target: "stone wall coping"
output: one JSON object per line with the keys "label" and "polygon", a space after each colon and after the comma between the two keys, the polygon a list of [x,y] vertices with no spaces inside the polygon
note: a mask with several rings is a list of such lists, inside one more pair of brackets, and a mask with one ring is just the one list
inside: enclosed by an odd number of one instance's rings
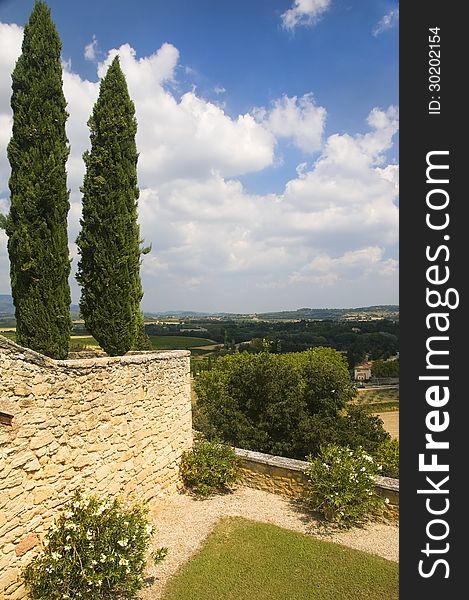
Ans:
{"label": "stone wall coping", "polygon": [[52,359],[32,350],[23,347],[8,339],[0,335],[0,347],[11,351],[15,353],[18,359],[45,367],[63,367],[75,369],[95,367],[106,367],[110,365],[121,364],[136,364],[183,357],[190,356],[190,350],[149,351],[145,351],[141,353],[131,353],[121,356],[108,356],[85,359],[78,359],[58,360]]}
{"label": "stone wall coping", "polygon": [[[275,467],[280,467],[295,471],[305,472],[308,466],[308,462],[304,461],[277,456],[262,453],[234,447],[234,449],[237,456],[253,462],[267,465]],[[399,480],[392,478],[379,476],[375,476],[375,481],[377,486],[383,489],[392,491],[399,492]]]}
{"label": "stone wall coping", "polygon": [[237,456],[258,463],[265,464],[271,466],[284,468],[296,471],[302,471],[304,472],[308,464],[306,461],[271,455],[239,448],[234,448],[235,452]]}

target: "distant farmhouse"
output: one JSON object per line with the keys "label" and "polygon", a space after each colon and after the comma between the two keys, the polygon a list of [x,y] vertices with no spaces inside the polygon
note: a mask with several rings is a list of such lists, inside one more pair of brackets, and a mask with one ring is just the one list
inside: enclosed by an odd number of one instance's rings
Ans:
{"label": "distant farmhouse", "polygon": [[371,377],[371,372],[372,362],[365,362],[365,363],[355,366],[354,371],[354,379],[357,381],[368,381]]}

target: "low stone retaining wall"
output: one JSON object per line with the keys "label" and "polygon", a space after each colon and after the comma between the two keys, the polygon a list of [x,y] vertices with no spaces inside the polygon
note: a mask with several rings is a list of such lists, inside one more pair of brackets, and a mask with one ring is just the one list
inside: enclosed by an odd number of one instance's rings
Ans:
{"label": "low stone retaining wall", "polygon": [[[234,450],[240,461],[244,484],[247,486],[300,499],[305,493],[305,487],[307,483],[307,477],[305,473],[308,463],[303,461],[265,454],[238,448]],[[399,509],[399,480],[386,477],[376,477],[376,490],[378,494],[389,499],[388,509],[392,515],[397,516]]]}

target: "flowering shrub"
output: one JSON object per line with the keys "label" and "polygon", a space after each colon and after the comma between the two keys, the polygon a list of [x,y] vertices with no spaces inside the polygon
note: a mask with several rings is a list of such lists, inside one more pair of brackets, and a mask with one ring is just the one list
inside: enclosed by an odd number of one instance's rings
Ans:
{"label": "flowering shrub", "polygon": [[[78,489],[71,501],[66,504],[62,513],[45,536],[43,551],[26,566],[22,574],[31,600],[93,600],[123,597],[132,598],[143,586],[147,552],[152,532],[152,528],[147,519],[147,508],[141,504],[126,508],[119,500],[109,497],[100,500],[94,497],[84,498]],[[156,552],[156,562],[163,559],[167,550],[163,548]]]}
{"label": "flowering shrub", "polygon": [[386,439],[379,445],[375,454],[375,462],[382,467],[380,475],[399,479],[399,441],[396,439]]}
{"label": "flowering shrub", "polygon": [[183,453],[180,468],[180,474],[185,486],[198,496],[206,497],[217,492],[227,491],[229,487],[238,481],[240,477],[237,458],[232,447],[218,440],[209,441],[202,439],[198,439],[191,450]]}
{"label": "flowering shrub", "polygon": [[327,520],[341,526],[348,527],[362,523],[381,512],[387,499],[381,498],[375,491],[374,476],[379,473],[380,467],[374,462],[373,458],[360,448],[354,450],[344,447],[332,445],[321,448],[319,455],[314,458],[310,456],[307,474],[309,483],[308,488],[308,502],[313,510],[320,512]]}

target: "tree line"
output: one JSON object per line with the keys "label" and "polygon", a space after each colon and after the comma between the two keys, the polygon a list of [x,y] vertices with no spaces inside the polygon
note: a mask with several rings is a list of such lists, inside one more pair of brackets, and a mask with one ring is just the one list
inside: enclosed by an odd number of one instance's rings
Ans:
{"label": "tree line", "polygon": [[387,319],[370,321],[306,320],[272,322],[272,321],[191,319],[187,324],[149,324],[144,327],[148,334],[181,335],[181,328],[187,328],[189,323],[192,328],[202,327],[203,331],[183,332],[184,336],[201,337],[212,339],[225,347],[221,354],[236,350],[252,353],[257,353],[267,349],[272,353],[301,352],[313,347],[330,347],[346,354],[349,368],[361,363],[367,356],[372,360],[385,360],[397,354],[399,350],[399,322]]}
{"label": "tree line", "polygon": [[[68,116],[62,83],[61,42],[45,1],[37,0],[25,28],[21,54],[12,73],[12,92],[13,128],[8,150],[11,173],[9,184],[11,200],[9,215],[2,215],[0,223],[7,233],[12,295],[15,308],[17,342],[58,360],[68,355],[71,328],[70,307],[71,297],[68,279],[71,269],[67,233],[67,217],[70,207],[66,165],[70,150],[65,126]],[[87,169],[82,187],[83,207],[80,232],[76,240],[80,257],[78,265],[77,280],[81,287],[80,310],[87,328],[109,355],[123,354],[136,345],[143,334],[143,316],[139,308],[143,292],[140,279],[141,255],[150,249],[142,248],[137,217],[138,188],[135,107],[129,95],[126,80],[116,55],[100,84],[99,95],[89,119],[91,149],[82,155]]]}

